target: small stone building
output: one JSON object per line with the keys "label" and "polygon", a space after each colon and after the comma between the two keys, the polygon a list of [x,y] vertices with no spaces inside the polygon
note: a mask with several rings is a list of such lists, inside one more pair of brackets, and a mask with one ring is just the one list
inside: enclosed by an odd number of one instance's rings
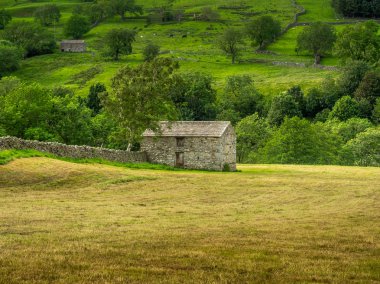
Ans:
{"label": "small stone building", "polygon": [[60,50],[63,52],[85,52],[86,50],[86,44],[84,40],[65,40],[60,43]]}
{"label": "small stone building", "polygon": [[230,122],[222,121],[178,121],[176,122],[160,122],[160,127],[161,131],[154,132],[148,129],[143,134],[143,140],[141,146],[141,151],[146,151],[149,162],[163,164],[191,169],[198,169],[222,171],[228,169],[232,171],[236,171],[236,136],[233,128]]}

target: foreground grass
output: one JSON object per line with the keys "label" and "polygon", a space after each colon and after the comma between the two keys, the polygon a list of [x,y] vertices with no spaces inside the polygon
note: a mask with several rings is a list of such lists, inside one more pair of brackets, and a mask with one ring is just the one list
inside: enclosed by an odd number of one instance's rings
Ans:
{"label": "foreground grass", "polygon": [[124,168],[92,164],[76,164],[42,157],[16,160],[0,167],[0,283],[133,283],[162,282],[169,283],[320,282],[380,282],[380,170],[376,168],[256,165],[241,166],[241,173],[172,172]]}

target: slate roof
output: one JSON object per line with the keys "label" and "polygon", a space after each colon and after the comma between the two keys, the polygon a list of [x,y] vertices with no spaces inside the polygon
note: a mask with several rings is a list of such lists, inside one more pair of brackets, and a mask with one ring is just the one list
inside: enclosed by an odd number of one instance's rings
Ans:
{"label": "slate roof", "polygon": [[161,131],[161,133],[158,132],[156,133],[149,129],[145,130],[143,134],[144,137],[155,137],[153,136],[164,137],[221,137],[224,133],[231,122],[225,121],[177,121],[173,122],[163,121],[159,123]]}

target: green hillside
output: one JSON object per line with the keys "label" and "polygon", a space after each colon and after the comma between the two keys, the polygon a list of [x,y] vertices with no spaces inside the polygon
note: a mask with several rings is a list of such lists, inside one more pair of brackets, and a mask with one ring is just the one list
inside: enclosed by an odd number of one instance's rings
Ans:
{"label": "green hillside", "polygon": [[[97,82],[102,82],[108,85],[110,79],[118,68],[126,64],[139,64],[142,60],[142,49],[149,42],[153,42],[161,46],[162,56],[168,56],[174,58],[180,62],[182,72],[202,71],[210,74],[215,77],[215,83],[217,88],[222,86],[226,77],[232,74],[250,74],[254,77],[257,87],[266,94],[271,94],[286,90],[289,86],[298,84],[305,88],[315,86],[324,78],[337,76],[337,72],[318,69],[311,67],[313,60],[311,56],[303,55],[298,56],[295,52],[295,39],[302,27],[292,29],[286,33],[276,42],[267,48],[273,53],[267,54],[256,54],[247,38],[240,61],[245,63],[232,65],[229,60],[219,49],[216,43],[218,38],[224,29],[231,26],[241,27],[248,21],[262,15],[270,15],[280,21],[283,28],[293,21],[295,13],[300,12],[300,8],[293,5],[292,0],[275,0],[225,1],[221,0],[211,1],[192,1],[178,0],[173,2],[173,9],[180,9],[185,11],[186,19],[181,22],[148,25],[146,19],[137,17],[131,17],[122,22],[118,16],[104,22],[93,28],[84,38],[88,45],[88,52],[84,54],[62,54],[57,50],[55,54],[35,57],[23,61],[20,70],[12,74],[21,79],[40,83],[47,86],[65,85],[80,89],[79,93],[86,93],[90,85]],[[49,28],[55,35],[57,42],[65,38],[63,28],[76,5],[89,5],[80,1],[29,1],[21,0],[16,2],[5,0],[0,5],[10,11],[13,17],[13,21],[33,21],[33,13],[36,8],[49,2],[54,2],[60,9],[62,16],[60,22],[54,27]],[[123,27],[138,30],[137,40],[133,47],[133,54],[122,58],[119,62],[113,62],[103,57],[101,53],[104,46],[104,36],[110,29]],[[335,13],[328,0],[308,1],[298,1],[307,9],[307,14],[301,17],[299,21],[314,21],[319,20],[331,22],[336,20]],[[190,17],[199,13],[205,7],[211,7],[220,14],[220,20],[215,22],[195,21]],[[167,4],[164,0],[140,1],[136,2],[144,7],[145,16],[152,8]],[[79,73],[95,67],[99,70],[96,75],[88,77],[80,84],[73,79]],[[335,65],[339,62],[333,57],[326,57],[322,63],[329,65]],[[294,66],[288,63],[304,63],[306,67]],[[285,66],[272,63],[286,62]]]}

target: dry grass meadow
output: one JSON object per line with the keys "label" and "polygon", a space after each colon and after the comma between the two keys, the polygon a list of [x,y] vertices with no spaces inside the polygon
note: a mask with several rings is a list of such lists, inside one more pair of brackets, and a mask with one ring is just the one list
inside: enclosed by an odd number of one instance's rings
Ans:
{"label": "dry grass meadow", "polygon": [[94,164],[77,164],[46,158],[30,158],[16,160],[0,167],[0,283],[268,283],[375,283],[380,281],[380,169],[330,166],[276,166],[254,165],[240,166],[241,173],[214,173],[187,171],[137,170]]}

